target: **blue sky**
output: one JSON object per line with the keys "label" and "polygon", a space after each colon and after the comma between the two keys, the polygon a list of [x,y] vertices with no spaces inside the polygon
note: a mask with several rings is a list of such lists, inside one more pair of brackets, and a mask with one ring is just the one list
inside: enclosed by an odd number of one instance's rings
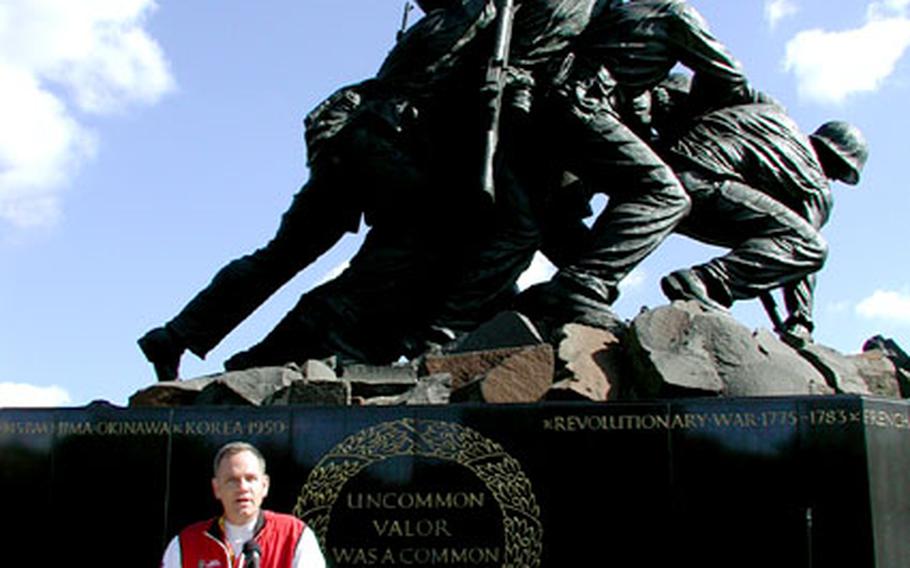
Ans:
{"label": "blue sky", "polygon": [[[307,178],[301,121],[305,113],[337,87],[372,75],[393,42],[403,5],[402,1],[274,0],[265,3],[234,0],[4,0],[0,10],[0,264],[0,405],[80,405],[99,398],[120,404],[155,378],[134,342],[146,330],[167,320],[228,260],[262,245],[271,235],[292,195]],[[817,340],[845,352],[857,352],[865,339],[881,332],[910,349],[910,270],[903,247],[908,207],[904,170],[908,156],[902,135],[910,130],[905,104],[910,98],[910,0],[693,0],[719,38],[741,59],[753,83],[782,101],[807,133],[828,119],[845,119],[862,127],[873,148],[861,186],[835,186],[837,205],[824,233],[832,249],[816,295]],[[225,357],[259,340],[304,291],[335,272],[357,248],[358,238],[351,236],[299,276],[202,361],[186,355],[181,372],[186,378],[218,371]],[[631,318],[643,307],[664,304],[656,281],[668,271],[707,259],[717,251],[673,236],[626,281],[616,311]],[[769,326],[759,304],[746,301],[733,314],[750,327]],[[546,275],[547,267],[536,262],[528,279]]]}

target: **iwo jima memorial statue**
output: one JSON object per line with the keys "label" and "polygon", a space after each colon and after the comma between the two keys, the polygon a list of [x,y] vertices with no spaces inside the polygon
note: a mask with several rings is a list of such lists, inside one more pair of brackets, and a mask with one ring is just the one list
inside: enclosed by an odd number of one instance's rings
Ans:
{"label": "iwo jima memorial statue", "polygon": [[[120,452],[128,475],[148,483],[158,515],[141,522],[150,539],[127,543],[155,563],[167,539],[208,505],[195,475],[214,448],[232,438],[251,440],[268,454],[273,473],[271,508],[292,510],[316,531],[329,563],[336,566],[407,565],[559,566],[577,560],[589,565],[654,566],[673,561],[702,566],[910,566],[910,456],[908,408],[910,360],[893,341],[873,337],[861,355],[847,356],[813,342],[812,291],[828,251],[821,232],[833,205],[829,182],[859,183],[869,148],[858,127],[835,119],[805,135],[779,103],[747,80],[740,65],[692,6],[681,0],[417,0],[424,16],[403,30],[374,77],[338,90],[305,117],[309,180],[295,196],[271,241],[248,255],[230,262],[176,315],[138,340],[160,383],[133,395],[129,411],[90,407],[77,416],[56,417],[45,458],[57,468],[81,454]],[[261,342],[225,360],[225,374],[181,381],[178,365],[187,350],[201,358],[278,289],[361,224],[369,226],[364,242],[342,275],[307,292]],[[660,286],[670,303],[623,322],[611,309],[624,278],[673,231],[727,250],[723,255],[663,276]],[[727,311],[736,301],[758,298],[765,306],[774,332],[746,330]],[[551,279],[519,292],[516,282],[539,250],[559,269]],[[607,195],[607,206],[588,224],[594,195]],[[18,484],[67,484],[50,473]],[[783,296],[783,315],[771,293]]]}

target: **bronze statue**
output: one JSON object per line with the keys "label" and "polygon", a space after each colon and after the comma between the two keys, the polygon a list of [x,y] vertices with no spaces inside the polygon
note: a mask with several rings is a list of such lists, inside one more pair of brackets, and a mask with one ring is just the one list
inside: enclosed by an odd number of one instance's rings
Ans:
{"label": "bronze statue", "polygon": [[[691,68],[697,77],[692,100],[707,109],[754,100],[754,95],[736,59],[713,36],[702,18],[688,3],[678,0],[639,0],[607,7],[595,15],[583,33],[574,42],[571,55],[555,75],[548,96],[536,113],[540,144],[560,167],[578,176],[590,193],[603,192],[611,198],[588,236],[578,243],[573,258],[566,258],[552,280],[525,291],[516,303],[519,309],[546,319],[568,320],[596,313],[610,313],[609,306],[617,299],[619,282],[673,231],[689,210],[689,198],[671,169],[639,134],[628,110],[639,95],[660,83],[679,62]],[[546,211],[565,209],[557,204],[565,197],[553,194]],[[542,163],[545,155],[525,162]],[[543,178],[540,172],[530,172],[529,177]],[[558,222],[544,222],[546,227],[562,224]]]}
{"label": "bronze statue", "polygon": [[782,107],[774,103],[740,105],[720,109],[691,118],[686,116],[687,85],[677,80],[655,89],[653,119],[659,133],[663,124],[675,129],[681,124],[688,124],[681,133],[662,136],[666,154],[692,199],[692,211],[679,227],[680,232],[701,241],[731,248],[730,252],[698,266],[676,271],[661,280],[662,289],[669,299],[693,299],[711,307],[728,308],[736,300],[754,298],[777,288],[783,288],[788,314],[779,331],[790,343],[811,340],[814,275],[824,264],[828,246],[818,231],[829,217],[833,203],[827,179],[857,184],[868,154],[868,147],[857,127],[838,121],[824,123],[811,136],[804,136]]}
{"label": "bronze statue", "polygon": [[[260,343],[224,362],[230,370],[332,356],[379,365],[423,352],[428,345],[468,330],[510,305],[546,326],[577,320],[609,328],[620,281],[675,229],[734,248],[725,258],[665,277],[663,287],[671,298],[693,298],[718,307],[781,285],[788,286],[789,329],[811,328],[811,275],[824,261],[824,242],[817,233],[830,205],[821,189],[811,195],[768,195],[806,177],[805,187],[819,188],[825,174],[838,179],[857,177],[865,158],[865,145],[849,156],[852,130],[830,124],[813,137],[814,150],[801,141],[791,146],[807,166],[770,184],[737,167],[721,173],[699,160],[718,121],[741,127],[749,119],[771,120],[790,136],[789,119],[749,85],[737,60],[714,38],[701,16],[683,0],[419,0],[426,15],[400,35],[374,78],[339,90],[310,113],[305,121],[310,179],[295,196],[273,239],[261,248],[226,265],[174,318],[138,341],[160,380],[175,380],[184,350],[203,357],[261,303],[363,221],[370,227],[364,243],[341,276],[304,294],[296,305]],[[668,151],[661,154],[652,140],[646,97],[679,63],[693,70],[695,79],[683,98],[687,117],[702,117],[679,136],[664,122],[655,124]],[[553,279],[517,295],[515,282],[539,247],[560,268]],[[729,211],[737,226],[700,234],[699,216]],[[609,194],[609,204],[590,230],[581,222],[594,192]],[[749,242],[731,242],[729,236],[748,226]]]}
{"label": "bronze statue", "polygon": [[[482,300],[450,310],[449,318],[440,307],[460,268],[498,228],[483,219],[496,213],[485,203],[476,174],[481,163],[478,141],[481,134],[479,79],[496,10],[488,0],[453,1],[428,5],[434,9],[401,36],[374,79],[339,90],[307,116],[307,139],[311,179],[295,197],[274,238],[264,247],[223,267],[200,293],[173,319],[143,336],[138,343],[161,380],[177,379],[180,358],[186,349],[202,357],[283,284],[338,241],[344,232],[356,230],[362,214],[371,228],[363,246],[341,277],[307,293],[263,341],[224,363],[229,370],[334,355],[381,364],[417,350],[435,325],[458,323],[475,325],[506,304],[500,296],[510,296],[524,260],[515,261],[497,284],[500,293],[483,292]],[[530,77],[530,67],[559,52],[587,21],[594,0],[527,0],[514,25],[521,37],[514,64],[527,66],[523,79]],[[465,168],[464,161],[476,152],[477,169]],[[472,230],[464,232],[463,219],[473,219]]]}

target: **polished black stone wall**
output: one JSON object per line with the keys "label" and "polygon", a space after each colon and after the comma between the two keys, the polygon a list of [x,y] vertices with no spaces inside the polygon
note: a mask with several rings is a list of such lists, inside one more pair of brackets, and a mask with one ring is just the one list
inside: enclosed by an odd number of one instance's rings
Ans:
{"label": "polished black stone wall", "polygon": [[6,504],[4,565],[53,566],[65,561],[96,566],[155,567],[168,540],[185,524],[219,513],[210,491],[211,457],[222,443],[240,438],[256,444],[268,458],[272,485],[267,507],[301,515],[323,536],[327,555],[334,566],[676,566],[834,566],[903,568],[910,565],[910,416],[907,403],[855,397],[806,397],[754,399],[703,399],[631,404],[458,405],[408,408],[239,408],[123,409],[104,406],[51,410],[0,410],[0,490]]}

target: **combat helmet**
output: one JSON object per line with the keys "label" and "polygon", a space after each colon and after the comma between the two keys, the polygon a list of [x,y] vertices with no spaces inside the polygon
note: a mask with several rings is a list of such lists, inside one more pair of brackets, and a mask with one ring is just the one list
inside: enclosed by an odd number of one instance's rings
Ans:
{"label": "combat helmet", "polygon": [[821,125],[810,137],[819,153],[826,152],[839,161],[841,173],[836,178],[850,185],[856,185],[859,181],[861,172],[868,158],[868,144],[862,132],[856,127],[846,122],[840,121],[830,121]]}
{"label": "combat helmet", "polygon": [[659,83],[658,87],[673,93],[678,93],[686,95],[689,94],[692,88],[692,76],[688,74],[679,72],[671,72],[664,80]]}
{"label": "combat helmet", "polygon": [[688,100],[692,84],[691,76],[681,73],[672,73],[660,83],[651,89],[651,125],[661,139],[666,143],[679,137],[683,132],[682,126],[688,124],[689,116]]}

